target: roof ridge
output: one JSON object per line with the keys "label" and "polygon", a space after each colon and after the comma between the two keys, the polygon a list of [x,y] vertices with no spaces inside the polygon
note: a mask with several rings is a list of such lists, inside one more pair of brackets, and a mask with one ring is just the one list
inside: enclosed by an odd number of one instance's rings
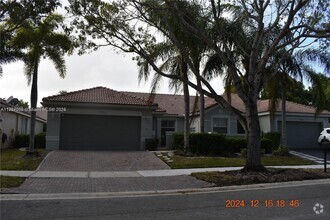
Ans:
{"label": "roof ridge", "polygon": [[[105,88],[111,90],[113,90],[105,87],[99,86],[96,87],[89,88],[85,89],[82,89],[74,91],[67,92],[64,94],[58,94],[42,98],[45,99],[52,98],[68,95],[75,94],[88,91],[95,89]],[[115,91],[114,89],[113,91]]]}
{"label": "roof ridge", "polygon": [[294,102],[286,100],[287,102],[297,105],[302,106],[313,109],[314,110],[315,110],[317,109],[313,106],[306,105],[299,103]]}
{"label": "roof ridge", "polygon": [[[171,94],[161,93],[157,93],[143,92],[138,92],[126,91],[122,91],[125,92],[139,94],[150,94],[161,95],[176,96],[185,96],[182,94]],[[193,97],[195,96],[191,96],[189,97]]]}
{"label": "roof ridge", "polygon": [[129,95],[127,91],[116,91],[122,93],[132,98],[133,98],[146,102],[146,104],[151,104],[157,106],[159,105],[153,101],[155,100],[153,100],[152,103],[149,103],[149,101],[141,97],[134,96],[130,94]]}

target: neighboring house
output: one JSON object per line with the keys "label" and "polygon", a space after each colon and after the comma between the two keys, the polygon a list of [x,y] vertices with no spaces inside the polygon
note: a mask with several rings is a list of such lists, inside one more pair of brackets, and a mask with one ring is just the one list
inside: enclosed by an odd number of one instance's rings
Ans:
{"label": "neighboring house", "polygon": [[[145,138],[160,138],[160,147],[170,148],[172,144],[172,133],[177,132],[183,132],[184,112],[184,100],[182,95],[156,94],[129,92],[120,92],[102,87],[92,88],[44,98],[42,104],[49,109],[46,142],[46,149],[81,150],[145,150]],[[287,102],[287,121],[288,145],[293,148],[307,148],[316,147],[318,135],[322,128],[329,122],[330,112],[325,111],[315,117],[315,108]],[[205,98],[205,132],[217,132],[232,136],[245,136],[244,130],[234,115],[225,110],[210,98]],[[277,108],[273,116],[270,115],[269,100],[259,101],[258,107],[260,118],[260,124],[262,132],[280,131],[281,117]],[[191,110],[191,132],[199,132],[199,115],[198,108],[194,110],[196,97],[192,96],[190,100]],[[244,114],[244,105],[237,95],[233,94],[230,103]]]}
{"label": "neighboring house", "polygon": [[[21,111],[21,109],[12,105],[8,103],[4,99],[0,99],[0,128],[2,128],[2,132],[6,133],[8,140],[7,145],[11,145],[11,144],[14,139],[15,135],[20,134],[29,134],[30,122],[30,113],[26,111]],[[36,134],[43,132],[45,132],[45,128],[47,121],[47,116],[45,111],[37,111],[36,129],[35,130]]]}

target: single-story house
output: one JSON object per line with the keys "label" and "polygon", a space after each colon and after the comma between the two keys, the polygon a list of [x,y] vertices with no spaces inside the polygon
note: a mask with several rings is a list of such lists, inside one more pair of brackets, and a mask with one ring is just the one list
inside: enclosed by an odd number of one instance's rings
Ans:
{"label": "single-story house", "polygon": [[[30,112],[24,110],[13,105],[12,105],[5,100],[0,98],[0,127],[3,133],[7,135],[8,139],[7,143],[2,146],[6,148],[6,145],[11,145],[14,139],[15,135],[20,134],[30,134]],[[47,123],[47,115],[46,111],[41,111],[41,109],[37,111],[36,125],[35,132],[37,134],[43,132],[45,132],[45,128]]]}
{"label": "single-story house", "polygon": [[[46,149],[81,150],[145,150],[145,140],[149,138],[159,138],[161,147],[171,148],[173,132],[183,132],[184,112],[184,101],[182,95],[156,94],[129,92],[121,92],[103,87],[97,87],[43,98],[43,106],[48,109],[48,121],[46,139]],[[315,117],[315,108],[290,102],[287,102],[287,121],[288,145],[293,148],[308,148],[317,146],[317,139],[321,129],[329,124],[330,112],[324,111]],[[244,136],[244,130],[234,115],[225,110],[210,98],[205,98],[205,132],[218,132],[233,136]],[[281,131],[280,105],[276,110],[273,117],[270,113],[269,100],[259,101],[258,107],[262,132]],[[191,132],[199,132],[199,110],[191,112]],[[244,114],[244,105],[237,95],[233,94],[231,98],[231,104]],[[192,95],[190,99],[191,109],[193,109],[196,97]]]}

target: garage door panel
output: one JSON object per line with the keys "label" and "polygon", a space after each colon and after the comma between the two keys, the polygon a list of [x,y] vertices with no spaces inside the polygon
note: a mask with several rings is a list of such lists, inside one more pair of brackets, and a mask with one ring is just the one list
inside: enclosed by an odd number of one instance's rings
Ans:
{"label": "garage door panel", "polygon": [[68,114],[61,117],[60,149],[75,150],[140,150],[141,118],[134,116],[111,116],[89,115],[70,115]]}
{"label": "garage door panel", "polygon": [[[318,122],[296,122],[288,121],[287,123],[286,121],[287,139],[287,143],[290,148],[294,148],[298,149],[299,148],[313,148],[318,147],[317,140],[322,129],[322,124]],[[278,123],[278,129],[281,134],[282,126],[282,124],[280,120]]]}

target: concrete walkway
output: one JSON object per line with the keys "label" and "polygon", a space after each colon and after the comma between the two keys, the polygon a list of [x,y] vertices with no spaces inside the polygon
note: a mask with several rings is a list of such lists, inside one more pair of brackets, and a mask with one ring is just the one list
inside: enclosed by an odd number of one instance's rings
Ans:
{"label": "concrete walkway", "polygon": [[[174,176],[191,175],[191,173],[200,172],[208,172],[217,171],[221,172],[233,170],[238,170],[244,167],[218,167],[216,168],[204,168],[182,169],[174,169],[152,170],[130,171],[110,171],[106,172],[84,171],[78,171],[76,172],[68,171],[15,171],[1,170],[0,175],[9,176],[14,176],[34,178],[104,178],[127,177],[159,177]],[[267,166],[267,168],[278,168],[311,169],[322,169],[325,167],[322,165],[301,165],[297,166]]]}

